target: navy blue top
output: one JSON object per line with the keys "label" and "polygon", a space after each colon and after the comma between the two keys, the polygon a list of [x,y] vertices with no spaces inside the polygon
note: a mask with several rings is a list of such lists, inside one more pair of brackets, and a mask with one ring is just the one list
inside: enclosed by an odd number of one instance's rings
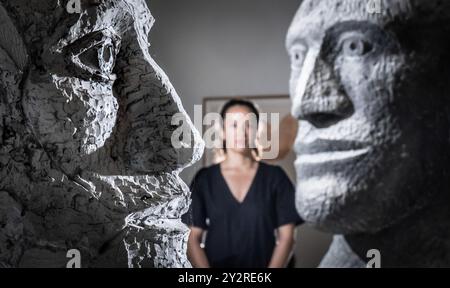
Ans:
{"label": "navy blue top", "polygon": [[234,197],[223,176],[219,164],[199,170],[191,185],[192,197],[192,203],[189,212],[183,216],[183,221],[188,225],[207,230],[205,249],[206,254],[211,267],[247,267],[252,268],[267,267],[271,259],[275,246],[276,237],[275,232],[278,227],[291,223],[298,225],[303,223],[295,208],[295,189],[285,172],[279,167],[266,164],[261,162],[251,185],[242,203]]}

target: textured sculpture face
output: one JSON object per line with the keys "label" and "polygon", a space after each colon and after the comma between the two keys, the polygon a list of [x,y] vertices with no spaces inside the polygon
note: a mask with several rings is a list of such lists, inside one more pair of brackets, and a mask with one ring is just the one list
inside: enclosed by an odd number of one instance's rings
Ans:
{"label": "textured sculpture face", "polygon": [[366,1],[328,1],[304,0],[288,33],[287,44],[292,61],[291,94],[293,98],[293,115],[300,119],[300,128],[296,143],[297,159],[296,166],[298,174],[297,207],[304,219],[322,228],[338,233],[375,232],[387,227],[425,207],[442,193],[448,182],[444,170],[448,169],[449,150],[448,146],[450,126],[448,121],[450,44],[446,39],[449,31],[449,5],[440,1],[381,1],[381,13],[371,13]]}
{"label": "textured sculpture face", "polygon": [[[48,0],[44,1],[15,1],[1,0],[0,5],[0,102],[1,173],[0,188],[0,222],[8,224],[10,229],[0,232],[0,266],[29,266],[40,265],[57,266],[67,262],[65,255],[68,249],[79,249],[86,265],[173,266],[189,266],[184,254],[187,229],[178,219],[187,210],[189,197],[187,187],[178,177],[179,171],[200,158],[203,147],[200,137],[182,107],[180,99],[164,73],[152,59],[149,53],[148,34],[154,20],[144,1],[92,0],[81,1],[81,12],[71,14],[66,10],[67,1]],[[171,118],[178,113],[192,129],[191,141],[179,149],[173,148],[171,141],[172,132],[178,127],[171,126]],[[6,242],[13,239],[16,244],[8,249]],[[122,258],[115,255],[122,252],[129,256]]]}

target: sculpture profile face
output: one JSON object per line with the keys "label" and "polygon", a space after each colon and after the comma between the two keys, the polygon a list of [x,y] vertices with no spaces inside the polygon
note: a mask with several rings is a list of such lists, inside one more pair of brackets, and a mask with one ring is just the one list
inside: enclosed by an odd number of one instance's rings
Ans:
{"label": "sculpture profile face", "polygon": [[[192,153],[187,157],[181,151],[171,150],[170,133],[174,129],[170,127],[172,115],[185,111],[179,109],[179,100],[170,95],[173,89],[168,81],[149,54],[148,32],[153,24],[153,18],[148,10],[144,1],[97,1],[96,5],[94,1],[81,1],[86,8],[80,16],[66,15],[57,26],[42,36],[41,51],[36,51],[37,63],[30,67],[29,76],[24,86],[25,91],[23,100],[24,112],[31,127],[38,140],[66,173],[71,174],[84,169],[105,171],[110,169],[109,173],[123,175],[129,174],[133,175],[173,170],[182,167],[192,160]],[[108,146],[108,142],[114,142],[111,148],[116,158],[113,166],[94,167],[101,149]],[[154,164],[162,161],[168,164],[160,167]]]}
{"label": "sculpture profile face", "polygon": [[393,224],[420,209],[425,208],[444,191],[439,187],[447,187],[445,172],[448,166],[449,152],[448,145],[450,127],[448,113],[450,104],[449,89],[450,42],[446,40],[449,30],[449,5],[440,1],[382,1],[381,13],[371,13],[365,1],[354,0],[329,1],[304,0],[288,32],[287,44],[292,66],[290,86],[293,103],[293,115],[299,119],[299,131],[296,143],[298,184],[296,205],[298,210],[306,221],[331,232],[344,233],[376,232]]}
{"label": "sculpture profile face", "polygon": [[[106,264],[101,253],[120,245],[128,254],[128,266],[179,266],[188,265],[182,250],[187,236],[187,229],[179,219],[188,208],[189,191],[178,175],[181,170],[201,158],[203,143],[185,111],[178,96],[167,77],[150,56],[148,35],[154,20],[144,0],[81,0],[81,13],[68,13],[66,6],[68,1],[46,0],[0,0],[0,31],[4,36],[0,41],[0,139],[0,155],[2,172],[0,186],[0,197],[7,197],[0,204],[0,221],[22,223],[0,234],[0,248],[6,243],[4,235],[18,239],[15,249],[1,249],[0,265],[23,266],[44,265],[29,262],[29,259],[41,259],[51,266],[66,261],[65,252],[73,248],[82,250],[86,263]],[[192,129],[192,137],[177,150],[171,143],[172,132],[177,128],[170,123],[175,114],[183,117],[185,124]],[[49,243],[53,248],[49,251],[35,243]],[[44,223],[33,215],[45,217]],[[123,259],[117,259],[118,265],[124,265]]]}

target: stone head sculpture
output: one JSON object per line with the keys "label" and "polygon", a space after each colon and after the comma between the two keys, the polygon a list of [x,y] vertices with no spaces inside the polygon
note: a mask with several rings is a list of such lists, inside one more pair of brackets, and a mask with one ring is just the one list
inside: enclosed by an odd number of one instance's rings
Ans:
{"label": "stone head sculpture", "polygon": [[296,143],[298,184],[296,204],[299,212],[307,222],[336,235],[328,253],[322,261],[322,266],[364,266],[368,249],[380,250],[382,266],[448,266],[450,262],[449,214],[450,164],[450,85],[450,5],[449,1],[419,0],[382,0],[374,2],[359,0],[304,0],[288,32],[287,45],[291,57],[292,71],[290,84],[293,103],[292,113],[301,123]]}
{"label": "stone head sculpture", "polygon": [[[201,157],[203,144],[182,106],[179,98],[167,77],[150,56],[148,35],[154,20],[143,0],[80,0],[80,11],[67,10],[69,0],[0,0],[0,225],[0,266],[48,266],[65,267],[67,250],[74,249],[80,250],[82,266],[163,267],[189,267],[185,254],[185,244],[188,231],[179,219],[187,211],[189,195],[187,187],[178,176],[178,172]],[[171,142],[171,136],[176,127],[170,124],[173,115],[181,115],[192,131],[189,142],[176,149]]]}

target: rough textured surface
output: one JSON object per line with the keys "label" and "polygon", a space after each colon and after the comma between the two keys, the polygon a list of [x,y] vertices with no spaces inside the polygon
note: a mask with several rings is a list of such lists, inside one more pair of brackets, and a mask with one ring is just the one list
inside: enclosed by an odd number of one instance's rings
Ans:
{"label": "rough textured surface", "polygon": [[338,234],[322,264],[323,267],[356,267],[365,266],[367,250],[378,249],[381,253],[381,266],[450,266],[449,194],[450,184],[449,170],[450,108],[449,86],[450,68],[450,2],[433,0],[382,0],[379,11],[370,8],[366,0],[304,0],[288,32],[287,45],[292,61],[291,93],[293,100],[293,114],[301,123],[296,143],[298,183],[296,204],[299,212],[307,222],[321,229]]}
{"label": "rough textured surface", "polygon": [[[154,20],[143,0],[117,0],[81,1],[81,13],[68,14],[66,7],[68,1],[56,0],[0,0],[0,267],[65,267],[68,260],[65,255],[69,249],[80,249],[83,267],[190,267],[185,254],[188,228],[179,221],[189,206],[189,190],[177,175],[180,171],[200,158],[203,148],[203,142],[182,107],[180,99],[164,73],[150,57],[148,35]],[[178,112],[192,129],[191,140],[179,149],[172,148],[171,133],[177,128],[171,125],[172,116]]]}

